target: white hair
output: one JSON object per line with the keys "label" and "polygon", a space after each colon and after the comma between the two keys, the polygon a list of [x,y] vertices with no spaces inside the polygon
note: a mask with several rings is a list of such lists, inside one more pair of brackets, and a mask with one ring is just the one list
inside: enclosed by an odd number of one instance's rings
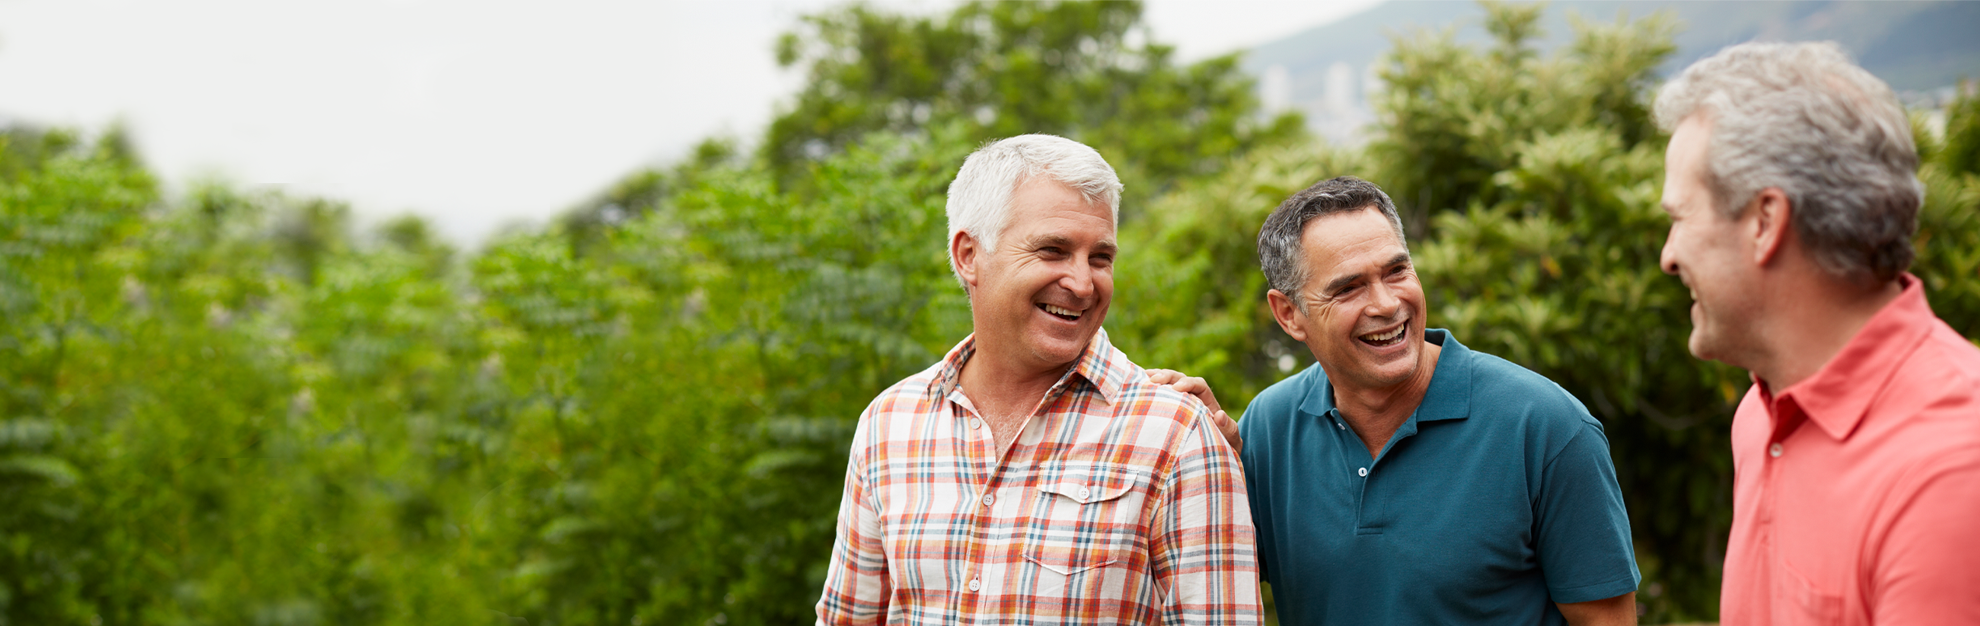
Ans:
{"label": "white hair", "polygon": [[1792,223],[1819,265],[1831,274],[1852,279],[1891,280],[1910,266],[1915,254],[1910,243],[1925,190],[1916,176],[1918,158],[1907,116],[1888,85],[1851,62],[1844,50],[1834,43],[1749,43],[1731,47],[1692,65],[1662,89],[1653,105],[1657,124],[1668,132],[1696,113],[1712,122],[1705,174],[1721,215],[1737,217],[1755,194],[1768,187],[1779,187],[1792,202]]}
{"label": "white hair", "polygon": [[[1114,221],[1118,224],[1118,207],[1122,185],[1113,169],[1094,149],[1070,139],[1046,134],[1029,134],[1004,139],[982,147],[968,157],[948,189],[946,209],[948,221],[948,241],[953,242],[957,232],[966,232],[986,251],[994,247],[996,239],[1010,223],[1011,199],[1017,188],[1036,176],[1045,175],[1079,193],[1089,203],[1105,203]],[[950,263],[960,282],[961,276],[951,251]]]}

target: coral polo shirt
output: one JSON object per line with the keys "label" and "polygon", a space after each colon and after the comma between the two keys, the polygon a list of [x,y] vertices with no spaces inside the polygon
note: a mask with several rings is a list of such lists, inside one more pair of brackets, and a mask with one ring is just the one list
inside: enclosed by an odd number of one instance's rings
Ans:
{"label": "coral polo shirt", "polygon": [[1773,394],[1758,379],[1737,410],[1732,433],[1735,468],[1734,517],[1725,564],[1721,619],[1724,624],[1980,624],[1980,350],[1932,314],[1918,278],[1905,274],[1902,294],[1871,318],[1852,340],[1813,376]]}

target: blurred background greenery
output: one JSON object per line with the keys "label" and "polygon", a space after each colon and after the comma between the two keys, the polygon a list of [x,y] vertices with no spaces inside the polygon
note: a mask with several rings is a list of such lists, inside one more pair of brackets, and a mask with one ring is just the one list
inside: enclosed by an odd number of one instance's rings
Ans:
{"label": "blurred background greenery", "polygon": [[[710,139],[679,163],[636,173],[549,226],[512,231],[469,253],[451,247],[414,217],[359,231],[340,202],[210,184],[167,197],[120,132],[9,127],[0,139],[0,624],[774,624],[807,622],[822,582],[848,439],[859,411],[879,389],[929,364],[970,329],[966,303],[944,264],[943,190],[964,156],[987,139],[1027,132],[1059,133],[1096,146],[1124,177],[1118,294],[1109,333],[1139,363],[1204,374],[1232,408],[1311,360],[1269,320],[1252,249],[1257,226],[1278,200],[1318,179],[1352,173],[1384,185],[1403,207],[1431,300],[1432,324],[1561,382],[1605,422],[1629,507],[1645,582],[1638,594],[1648,623],[1714,618],[1729,506],[1728,422],[1745,374],[1686,354],[1688,295],[1655,264],[1667,224],[1658,207],[1665,137],[1647,119],[1647,104],[1680,27],[1671,17],[1574,22],[1562,45],[1543,49],[1543,10],[1533,5],[1482,5],[1483,41],[1461,41],[1452,30],[1400,33],[1381,60],[1368,143],[1350,148],[1314,138],[1296,113],[1267,114],[1236,55],[1185,64],[1144,34],[1138,3],[971,3],[929,16],[852,5],[808,17],[777,45],[780,61],[804,73],[804,86],[759,139]],[[1917,129],[1927,191],[1917,266],[1937,313],[1969,338],[1980,329],[1980,99],[1969,89]]]}

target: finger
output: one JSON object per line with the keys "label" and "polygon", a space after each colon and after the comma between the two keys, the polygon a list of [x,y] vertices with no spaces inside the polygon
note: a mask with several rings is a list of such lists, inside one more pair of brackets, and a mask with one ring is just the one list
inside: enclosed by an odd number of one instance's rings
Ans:
{"label": "finger", "polygon": [[1219,410],[1214,415],[1218,428],[1227,441],[1235,451],[1241,452],[1243,443],[1238,426],[1235,421],[1230,418],[1226,412]]}
{"label": "finger", "polygon": [[1207,381],[1200,377],[1189,377],[1170,386],[1178,391],[1194,395],[1214,412],[1222,409]]}
{"label": "finger", "polygon": [[1198,395],[1209,390],[1207,383],[1204,379],[1196,377],[1187,377],[1172,382],[1169,386],[1178,391],[1194,395]]}
{"label": "finger", "polygon": [[1167,385],[1185,377],[1181,373],[1176,371],[1163,369],[1149,369],[1145,371],[1153,383]]}

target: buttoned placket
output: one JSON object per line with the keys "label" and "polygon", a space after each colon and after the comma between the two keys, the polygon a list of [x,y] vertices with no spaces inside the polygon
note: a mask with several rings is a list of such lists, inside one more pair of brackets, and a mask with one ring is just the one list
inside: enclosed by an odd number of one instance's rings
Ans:
{"label": "buttoned placket", "polygon": [[1420,406],[1390,438],[1378,457],[1368,458],[1366,445],[1354,431],[1345,427],[1345,419],[1336,408],[1330,409],[1325,417],[1337,427],[1336,440],[1342,451],[1342,458],[1353,479],[1359,482],[1355,490],[1355,531],[1360,534],[1365,527],[1366,509],[1372,475],[1379,469],[1379,465],[1399,448],[1403,441],[1415,435],[1417,429],[1412,426],[1421,410]]}
{"label": "buttoned placket", "polygon": [[1032,453],[1022,442],[1024,435],[1031,427],[1031,422],[1047,412],[1054,402],[1068,388],[1074,372],[1069,369],[1045,394],[1012,436],[1012,443],[1006,452],[1010,459],[998,458],[994,434],[959,386],[952,389],[949,399],[957,419],[967,416],[964,440],[972,460],[988,459],[987,463],[970,462],[972,472],[988,467],[981,481],[969,481],[975,488],[964,500],[974,500],[974,505],[969,507],[966,549],[963,561],[967,569],[963,573],[964,587],[969,592],[965,607],[954,607],[961,614],[975,613],[975,604],[981,601],[980,593],[986,586],[980,558],[985,546],[984,538],[980,533],[982,521],[995,515],[995,488],[1008,461]]}
{"label": "buttoned placket", "polygon": [[1786,461],[1785,456],[1787,452],[1786,441],[1807,422],[1805,413],[1792,398],[1775,398],[1767,406],[1770,429],[1765,455],[1758,459],[1763,468],[1760,481],[1762,485],[1759,521],[1763,541],[1769,546],[1773,545],[1772,529],[1778,494],[1781,490],[1778,485]]}
{"label": "buttoned placket", "polygon": [[[973,505],[965,508],[969,512],[965,517],[966,547],[961,575],[961,587],[970,593],[964,604],[974,605],[976,595],[983,587],[979,556],[983,549],[983,539],[979,532],[984,518],[994,514],[994,496],[989,492],[999,473],[1000,464],[995,457],[997,451],[994,435],[960,387],[955,387],[949,396],[956,422],[967,427],[963,430],[962,437],[969,459],[968,464],[972,477],[981,476],[981,480],[968,480],[971,491],[965,494],[965,501],[975,500]],[[957,612],[967,612],[970,607],[952,607]]]}

